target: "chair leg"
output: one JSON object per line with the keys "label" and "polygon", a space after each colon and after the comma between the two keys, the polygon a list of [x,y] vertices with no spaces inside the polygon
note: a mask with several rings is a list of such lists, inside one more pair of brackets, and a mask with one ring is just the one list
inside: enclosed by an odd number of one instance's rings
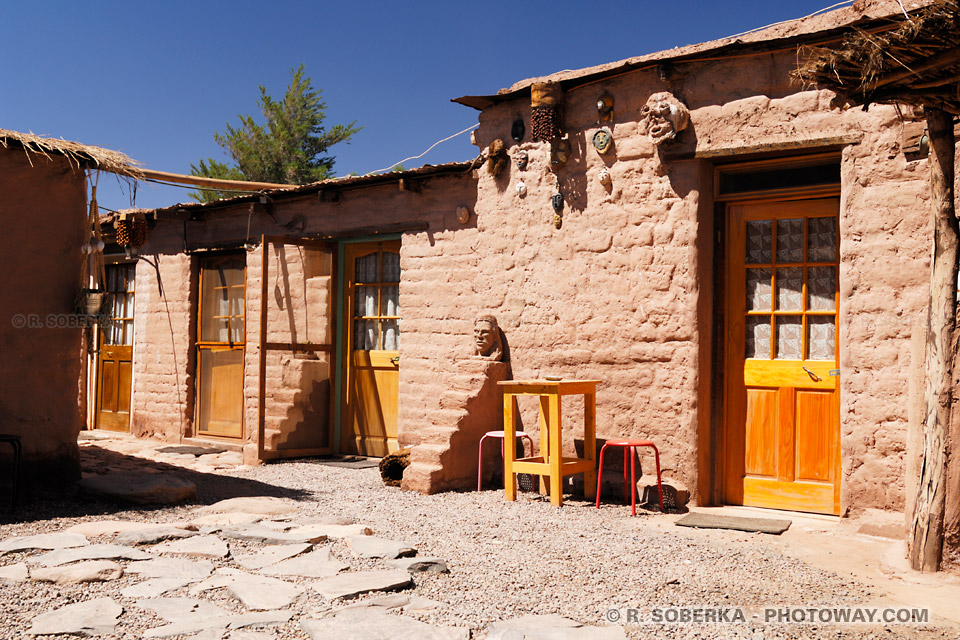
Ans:
{"label": "chair leg", "polygon": [[661,513],[665,513],[662,489],[661,472],[658,449],[655,445],[651,445],[654,451],[655,455],[656,470],[657,476],[658,488],[659,504]]}
{"label": "chair leg", "polygon": [[636,495],[635,464],[635,460],[636,456],[634,447],[630,447],[630,460],[631,482],[630,486],[631,504],[632,516],[636,516]]}
{"label": "chair leg", "polygon": [[478,447],[478,471],[477,490],[478,492],[482,490],[482,475],[483,469],[482,465],[483,457],[483,445],[484,441],[488,436],[485,435],[481,437]]}
{"label": "chair leg", "polygon": [[597,488],[596,493],[596,508],[599,509],[600,505],[600,490],[602,481],[602,477],[604,456],[607,446],[608,445],[604,444],[601,449],[598,466]]}
{"label": "chair leg", "polygon": [[626,505],[629,500],[628,493],[629,489],[628,480],[628,465],[627,467],[628,459],[628,455],[629,447],[622,447],[623,451],[623,468],[624,490],[624,504]]}

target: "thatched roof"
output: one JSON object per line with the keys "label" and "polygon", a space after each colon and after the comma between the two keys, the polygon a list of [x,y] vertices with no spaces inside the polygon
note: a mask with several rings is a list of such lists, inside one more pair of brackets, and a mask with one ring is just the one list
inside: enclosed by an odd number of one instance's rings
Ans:
{"label": "thatched roof", "polygon": [[837,47],[806,47],[800,52],[801,65],[793,75],[805,84],[830,89],[837,93],[837,106],[868,105],[872,103],[898,103],[939,108],[954,114],[960,113],[960,1],[956,0],[935,0],[932,4],[901,16],[894,28],[873,34],[854,27]]}
{"label": "thatched roof", "polygon": [[31,133],[22,133],[0,128],[0,145],[5,148],[16,147],[23,149],[29,159],[32,153],[47,156],[52,154],[64,156],[78,167],[99,169],[138,179],[142,179],[138,163],[123,153],[61,139],[41,137]]}

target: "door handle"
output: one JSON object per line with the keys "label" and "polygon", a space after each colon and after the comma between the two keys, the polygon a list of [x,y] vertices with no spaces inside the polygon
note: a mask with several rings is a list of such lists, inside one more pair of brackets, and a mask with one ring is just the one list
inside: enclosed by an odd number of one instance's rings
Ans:
{"label": "door handle", "polygon": [[389,359],[390,363],[394,365],[398,365],[400,360],[400,356],[397,356]]}
{"label": "door handle", "polygon": [[814,382],[818,382],[822,381],[822,378],[804,366],[802,366],[802,368],[810,377]]}

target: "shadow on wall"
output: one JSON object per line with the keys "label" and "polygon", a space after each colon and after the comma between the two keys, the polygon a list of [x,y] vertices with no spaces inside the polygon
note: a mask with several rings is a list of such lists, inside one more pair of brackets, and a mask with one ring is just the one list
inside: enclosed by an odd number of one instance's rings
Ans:
{"label": "shadow on wall", "polygon": [[178,505],[147,505],[112,502],[97,497],[80,495],[76,486],[60,491],[39,485],[24,486],[17,510],[11,513],[7,507],[8,488],[4,487],[0,496],[0,524],[35,522],[64,518],[76,518],[94,516],[111,516],[117,519],[144,520],[144,515],[156,510],[158,520],[170,519],[170,515],[161,513],[166,510],[187,508],[209,504],[229,498],[248,496],[266,496],[299,500],[309,500],[316,492],[282,487],[248,479],[198,472],[186,468],[119,453],[93,445],[80,446],[81,466],[83,473],[100,475],[115,471],[141,471],[148,469],[176,476],[195,484],[198,498]]}

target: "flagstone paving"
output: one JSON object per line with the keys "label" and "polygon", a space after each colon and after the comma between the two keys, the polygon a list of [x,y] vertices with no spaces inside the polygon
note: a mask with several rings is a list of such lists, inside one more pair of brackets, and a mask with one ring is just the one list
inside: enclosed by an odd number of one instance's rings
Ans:
{"label": "flagstone paving", "polygon": [[[383,487],[375,470],[338,469],[303,463],[286,463],[194,477],[200,497],[215,504],[93,511],[99,515],[64,517],[44,514],[0,530],[0,638],[20,638],[31,633],[107,636],[121,640],[172,638],[198,640],[414,639],[455,640],[710,639],[739,640],[836,637],[846,640],[870,639],[878,629],[769,627],[758,623],[717,626],[607,624],[611,608],[689,602],[701,604],[760,602],[849,606],[868,601],[871,593],[864,585],[806,565],[745,534],[675,533],[661,525],[669,516],[645,514],[632,519],[619,503],[599,509],[573,500],[561,510],[530,496],[505,504],[500,491],[423,496]],[[101,561],[118,566],[123,573],[111,581],[56,585],[31,579],[30,571],[78,571]],[[880,632],[885,637],[956,639],[956,631],[929,625]],[[421,556],[390,558],[368,550],[376,545]],[[194,547],[217,551],[207,558],[177,555]],[[253,494],[256,486],[297,499]],[[249,495],[233,499],[237,487]],[[69,501],[56,507],[69,511]]]}

